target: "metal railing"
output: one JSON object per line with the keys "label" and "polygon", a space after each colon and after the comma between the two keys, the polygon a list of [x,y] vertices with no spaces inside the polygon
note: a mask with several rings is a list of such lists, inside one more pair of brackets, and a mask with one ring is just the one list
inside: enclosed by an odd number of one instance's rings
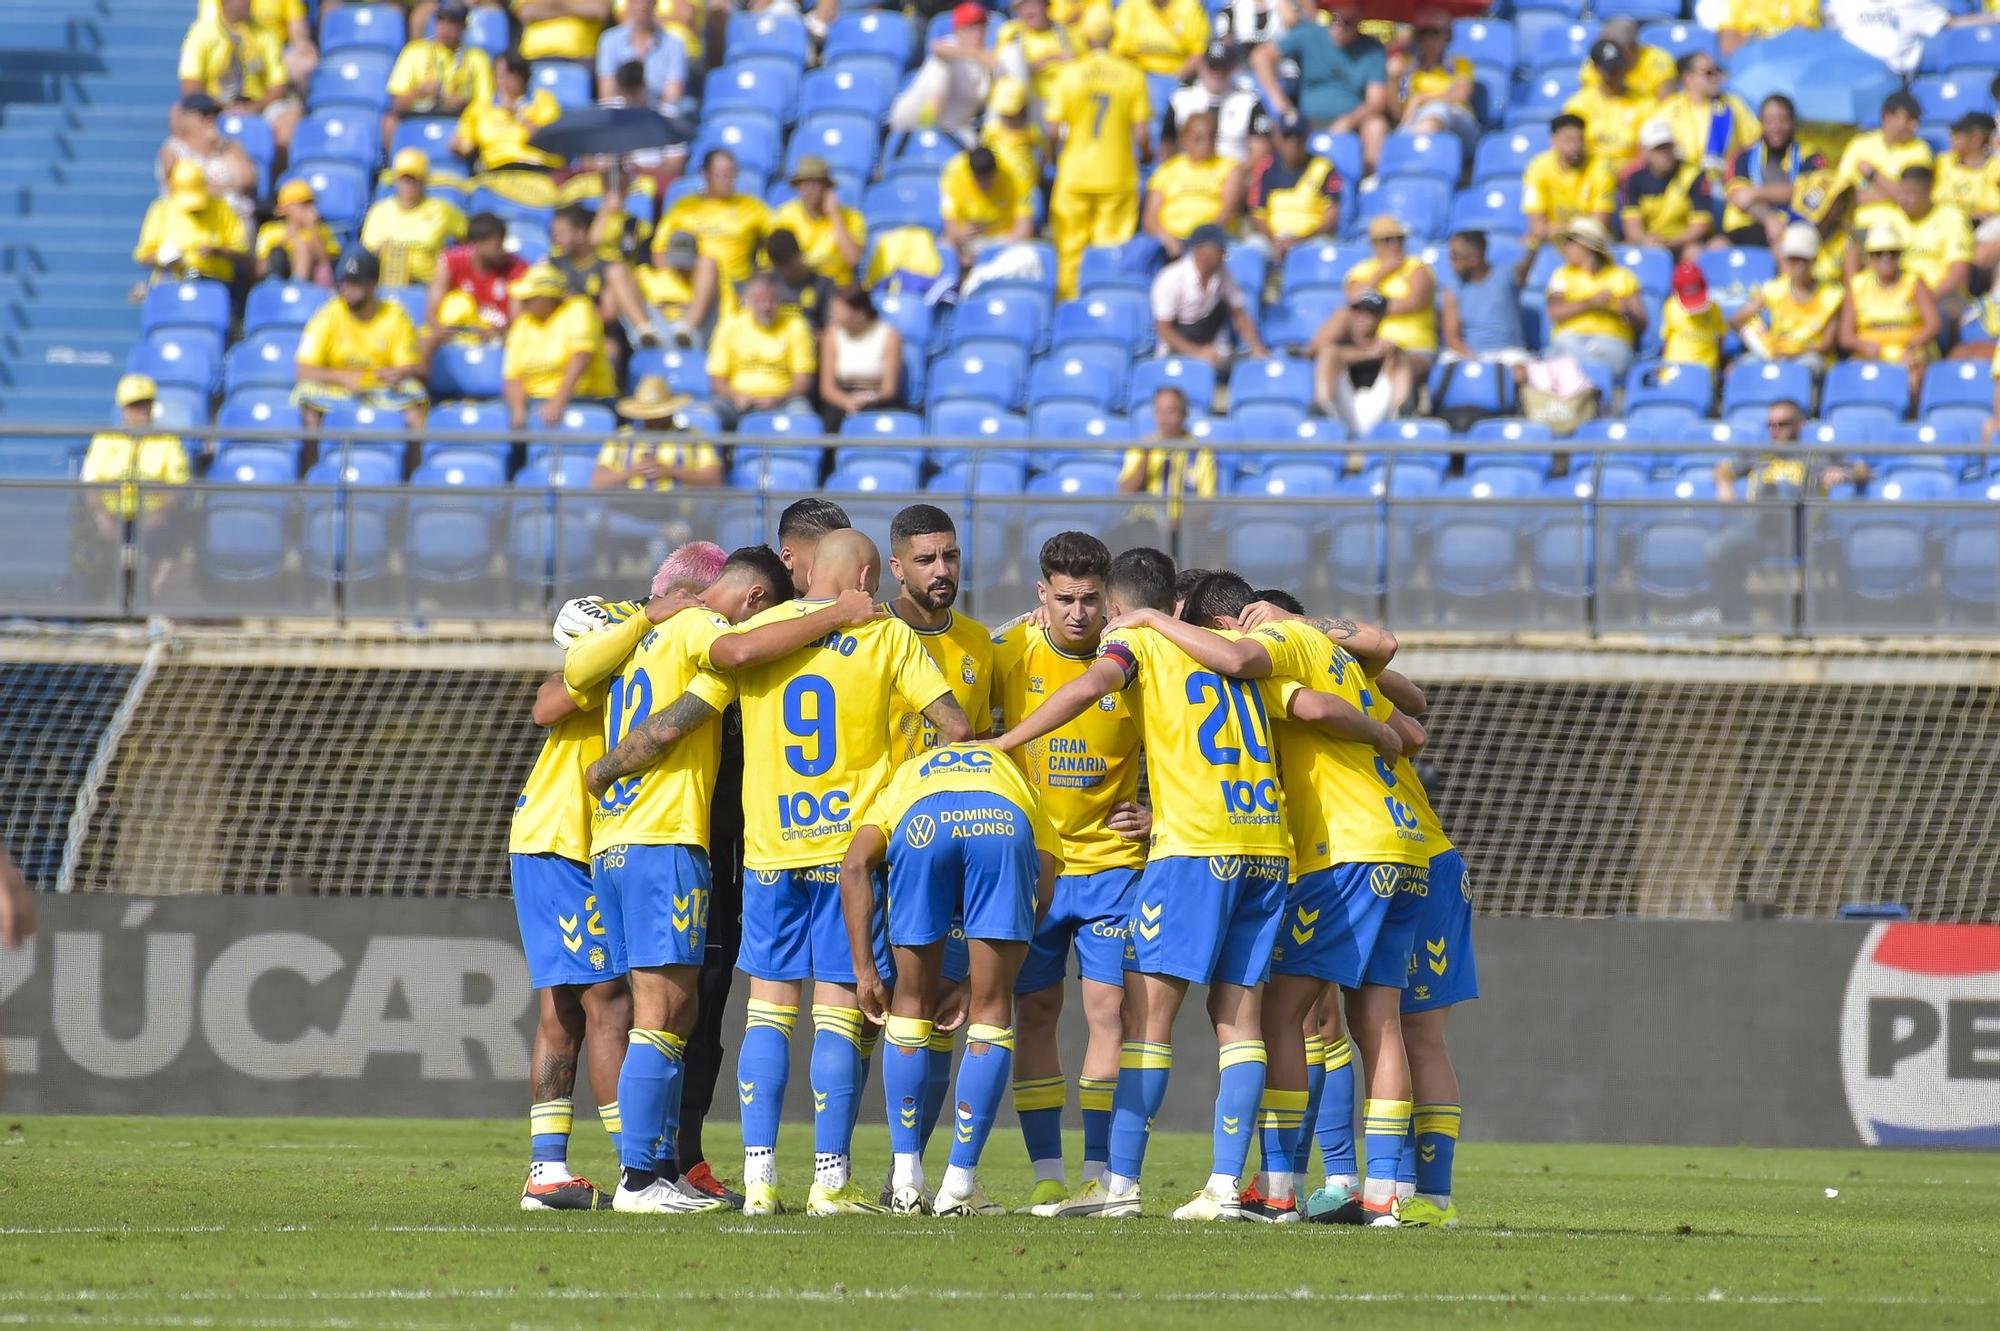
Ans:
{"label": "metal railing", "polygon": [[[1975,497],[1922,502],[1881,497],[1717,503],[1695,474],[1680,492],[1600,499],[1608,469],[1744,455],[1760,445],[1590,443],[1565,454],[1567,494],[1482,493],[1480,469],[1495,458],[1548,458],[1552,446],[1490,441],[1225,444],[1219,451],[1263,468],[1300,459],[1369,466],[1367,488],[1349,478],[1335,494],[1287,495],[1246,485],[1211,499],[1058,492],[1042,484],[995,493],[1031,461],[1122,456],[1128,442],[782,437],[717,439],[736,454],[735,475],[756,485],[657,492],[586,488],[600,440],[569,433],[487,434],[427,429],[423,443],[557,450],[548,482],[495,488],[193,482],[173,487],[137,482],[133,520],[108,521],[119,484],[0,480],[0,613],[67,618],[117,617],[528,620],[579,592],[636,593],[666,550],[696,536],[734,545],[773,538],[779,512],[806,491],[782,488],[785,455],[923,451],[931,460],[982,458],[959,489],[830,492],[859,526],[882,537],[895,510],[920,499],[952,513],[967,553],[963,606],[987,619],[1014,615],[1032,595],[1041,541],[1067,527],[1097,532],[1115,549],[1144,544],[1166,549],[1184,566],[1237,568],[1256,582],[1416,631],[1950,636],[2000,634],[2000,504]],[[1888,444],[1856,449],[1884,471],[1903,459],[1983,478],[1987,453]],[[297,443],[298,431],[200,427],[176,432],[209,453],[218,441]],[[1463,455],[1471,484],[1441,492],[1411,476],[1447,454]],[[345,431],[316,443],[323,458],[342,448],[404,444],[405,431]],[[86,428],[5,426],[7,439],[87,439]],[[1799,447],[1809,469],[1828,452]]]}

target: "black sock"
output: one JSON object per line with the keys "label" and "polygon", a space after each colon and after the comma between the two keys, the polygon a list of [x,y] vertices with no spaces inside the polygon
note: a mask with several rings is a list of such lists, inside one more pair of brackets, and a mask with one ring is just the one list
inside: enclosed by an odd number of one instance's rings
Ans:
{"label": "black sock", "polygon": [[629,1192],[639,1192],[652,1185],[658,1176],[654,1171],[640,1170],[625,1166],[622,1170],[621,1188]]}

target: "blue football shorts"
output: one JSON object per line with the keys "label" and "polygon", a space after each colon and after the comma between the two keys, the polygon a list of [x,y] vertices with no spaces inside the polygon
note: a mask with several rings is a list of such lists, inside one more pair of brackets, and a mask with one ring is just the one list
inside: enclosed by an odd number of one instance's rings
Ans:
{"label": "blue football shorts", "polygon": [[1352,989],[1366,983],[1401,988],[1407,979],[1409,954],[1428,875],[1426,866],[1367,862],[1338,864],[1303,875],[1291,888],[1271,965],[1273,973],[1318,978]]}
{"label": "blue football shorts", "polygon": [[540,989],[562,986],[586,986],[617,978],[627,972],[624,932],[616,894],[594,884],[588,866],[562,856],[546,854],[510,854],[513,895],[531,986]]}
{"label": "blue football shorts", "polygon": [[1137,884],[1125,970],[1178,977],[1193,982],[1252,986],[1266,979],[1286,896],[1288,861],[1282,857],[1220,855],[1154,858],[1145,866]]}
{"label": "blue football shorts", "polygon": [[616,898],[623,919],[626,962],[631,967],[699,966],[703,960],[711,895],[710,865],[706,850],[695,846],[639,844],[613,847],[593,858],[593,876],[602,891]]}
{"label": "blue football shorts", "polygon": [[[772,870],[745,870],[743,877],[744,901],[738,967],[754,978],[776,981],[812,980],[852,985],[857,979],[841,906],[838,862],[824,865]],[[879,897],[874,916],[874,950],[877,971],[888,981],[893,977]]]}
{"label": "blue football shorts", "polygon": [[997,941],[1026,941],[1031,937],[1039,859],[1027,813],[1001,797],[971,792],[949,791],[927,795],[910,807],[890,844],[888,855],[888,933],[892,946],[918,947],[950,938],[960,924],[964,938]]}
{"label": "blue football shorts", "polygon": [[1051,907],[1032,940],[1016,986],[1016,994],[1031,993],[1061,982],[1067,975],[1068,956],[1073,942],[1083,978],[1105,984],[1122,985],[1126,950],[1140,869],[1120,866],[1091,874],[1063,875],[1056,879]]}
{"label": "blue football shorts", "polygon": [[1472,911],[1470,887],[1462,855],[1455,849],[1438,854],[1430,860],[1428,891],[1420,900],[1415,936],[1401,1008],[1406,1013],[1435,1010],[1475,999],[1480,995],[1472,933]]}

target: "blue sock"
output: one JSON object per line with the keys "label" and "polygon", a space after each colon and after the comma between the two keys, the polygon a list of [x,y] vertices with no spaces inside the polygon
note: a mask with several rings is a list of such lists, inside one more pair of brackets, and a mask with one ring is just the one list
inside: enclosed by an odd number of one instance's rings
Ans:
{"label": "blue sock", "polygon": [[[859,1046],[860,1062],[852,1108],[852,1116],[858,1121],[862,1098],[871,1074],[874,1056],[882,1038],[883,1027],[864,1020]],[[851,1141],[852,1124],[849,1129]]]}
{"label": "blue sock", "polygon": [[1102,1079],[1079,1077],[1079,1098],[1083,1127],[1083,1158],[1087,1169],[1092,1164],[1103,1165],[1108,1159],[1117,1079]]}
{"label": "blue sock", "polygon": [[1413,1190],[1417,1174],[1418,1144],[1413,1112],[1412,1128],[1405,1135],[1400,1153],[1396,1176],[1399,1186],[1408,1184]]}
{"label": "blue sock", "polygon": [[865,1020],[859,1009],[814,1003],[812,1010],[815,1029],[810,1065],[815,1114],[815,1153],[846,1155],[850,1149],[858,1095],[861,1064],[859,1045],[861,1027]]}
{"label": "blue sock", "polygon": [[1290,1168],[1294,1175],[1302,1179],[1309,1166],[1314,1138],[1306,1125],[1316,1125],[1319,1107],[1326,1080],[1324,1041],[1317,1035],[1306,1037],[1305,1048],[1307,1064],[1307,1102],[1297,1143],[1290,1162]]}
{"label": "blue sock", "polygon": [[1363,1144],[1367,1167],[1366,1180],[1367,1191],[1379,1198],[1384,1185],[1393,1196],[1395,1178],[1400,1167],[1403,1148],[1410,1126],[1412,1112],[1411,1103],[1406,1100],[1393,1101],[1370,1098],[1364,1102],[1362,1128]]}
{"label": "blue sock", "polygon": [[951,1078],[951,1063],[955,1040],[954,1032],[933,1031],[927,1047],[926,1072],[922,1105],[922,1142],[926,1150],[939,1120],[942,1108],[949,1094]]}
{"label": "blue sock", "polygon": [[1265,1197],[1280,1201],[1294,1197],[1297,1183],[1290,1164],[1297,1151],[1299,1140],[1305,1136],[1304,1121],[1307,1093],[1303,1090],[1285,1090],[1266,1086],[1262,1093],[1257,1114],[1264,1178],[1259,1181],[1266,1185]]}
{"label": "blue sock", "polygon": [[664,1031],[635,1029],[629,1032],[629,1043],[618,1081],[618,1101],[624,1122],[620,1144],[620,1165],[636,1173],[654,1173],[659,1167],[662,1143],[673,1140],[678,1124],[686,1039]]}
{"label": "blue sock", "polygon": [[[1028,1158],[1031,1162],[1052,1160],[1061,1161],[1063,1154],[1061,1117],[1066,1093],[1065,1080],[1059,1075],[1054,1077],[1012,1081],[1012,1097]],[[962,1065],[960,1073],[962,1082],[964,1070]]]}
{"label": "blue sock", "polygon": [[1315,1133],[1321,1154],[1323,1169],[1327,1177],[1358,1176],[1354,1120],[1355,1072],[1352,1063],[1352,1048],[1344,1034],[1326,1047],[1324,1083],[1319,1111],[1315,1119]]}
{"label": "blue sock", "polygon": [[774,1150],[776,1143],[790,1065],[789,1041],[797,1019],[797,1006],[766,1003],[753,998],[748,1002],[748,1017],[736,1072],[743,1142],[746,1149]]}
{"label": "blue sock", "polygon": [[900,1155],[920,1155],[922,1148],[921,1114],[927,1065],[927,1046],[933,1022],[921,1018],[890,1016],[887,1025],[888,1049],[883,1058],[883,1082],[892,1151]]}
{"label": "blue sock", "polygon": [[1452,1178],[1456,1144],[1459,1134],[1462,1110],[1457,1104],[1434,1103],[1416,1106],[1413,1115],[1413,1127],[1416,1147],[1413,1174],[1416,1193],[1426,1197],[1450,1198],[1452,1190]]}
{"label": "blue sock", "polygon": [[1114,1095],[1108,1158],[1109,1172],[1135,1180],[1140,1177],[1152,1120],[1164,1101],[1172,1066],[1171,1045],[1139,1041],[1125,1041],[1121,1049],[1121,1069]]}
{"label": "blue sock", "polygon": [[1008,1087],[1014,1049],[1014,1028],[975,1024],[967,1029],[967,1053],[961,1061],[956,1082],[954,1128],[948,1164],[968,1170],[976,1166],[999,1112],[1001,1101]]}
{"label": "blue sock", "polygon": [[1213,1125],[1213,1173],[1241,1179],[1266,1082],[1266,1049],[1261,1039],[1229,1042],[1222,1045],[1219,1056],[1220,1073]]}
{"label": "blue sock", "polygon": [[530,1112],[532,1163],[566,1163],[568,1144],[573,1122],[573,1105],[569,1097],[532,1104]]}

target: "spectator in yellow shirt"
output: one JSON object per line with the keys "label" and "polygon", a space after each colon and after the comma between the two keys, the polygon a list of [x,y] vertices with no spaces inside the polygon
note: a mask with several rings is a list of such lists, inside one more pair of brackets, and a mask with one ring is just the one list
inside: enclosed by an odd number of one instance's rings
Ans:
{"label": "spectator in yellow shirt", "polygon": [[[1671,53],[1662,48],[1640,44],[1638,23],[1632,18],[1614,18],[1604,23],[1600,33],[1600,42],[1608,42],[1617,47],[1625,59],[1627,81],[1634,92],[1649,99],[1658,100],[1671,86],[1677,77],[1676,62]],[[1593,52],[1592,57],[1583,63],[1579,70],[1580,88],[1593,91],[1603,86],[1603,73]]]}
{"label": "spectator in yellow shirt", "polygon": [[168,177],[168,193],[148,206],[132,258],[152,271],[147,281],[177,280],[189,276],[209,277],[226,283],[235,280],[239,265],[248,259],[249,244],[242,218],[225,200],[210,193],[203,165],[193,158],[176,162]]}
{"label": "spectator in yellow shirt", "polygon": [[528,60],[560,59],[589,64],[594,61],[599,38],[613,16],[613,0],[512,0],[514,13],[520,24],[519,52]]}
{"label": "spectator in yellow shirt", "polygon": [[1001,74],[1024,85],[1030,94],[1030,113],[1038,117],[1052,96],[1063,65],[1077,53],[1066,30],[1051,21],[1047,0],[1016,0],[1012,18],[1000,27],[995,44]]}
{"label": "spectator in yellow shirt", "polygon": [[[292,88],[306,87],[320,60],[306,0],[251,0],[249,22],[253,28],[272,42],[282,51],[283,62]],[[197,19],[214,20],[220,12],[218,0],[200,0],[197,10]]]}
{"label": "spectator in yellow shirt", "polygon": [[714,260],[726,288],[749,278],[758,247],[772,228],[771,213],[762,200],[737,192],[738,166],[733,153],[718,147],[705,153],[700,166],[705,188],[700,193],[687,195],[674,204],[654,230],[655,246],[664,246],[666,236],[683,232],[695,236],[702,254]]}
{"label": "spectator in yellow shirt", "polygon": [[[165,523],[178,497],[150,488],[142,496],[138,486],[184,485],[190,478],[189,458],[181,438],[152,430],[157,385],[149,376],[128,373],[117,382],[115,399],[121,415],[121,429],[96,433],[92,438],[82,464],[80,479],[88,483],[120,483],[92,494],[92,517],[100,536],[109,541],[122,541],[126,524],[136,519],[140,528],[153,531]],[[158,571],[158,556],[151,556],[148,562]]]}
{"label": "spectator in yellow shirt", "polygon": [[1720,52],[1726,57],[1732,55],[1747,42],[1772,37],[1794,29],[1817,30],[1821,27],[1821,0],[1725,0],[1726,10],[1717,28]]}
{"label": "spectator in yellow shirt", "polygon": [[493,62],[495,91],[492,101],[470,103],[462,113],[451,149],[462,156],[474,156],[482,172],[495,173],[524,170],[543,172],[564,165],[563,160],[527,146],[532,132],[560,118],[561,107],[546,89],[530,90],[531,66],[518,52],[509,51]]}
{"label": "spectator in yellow shirt", "polygon": [[818,360],[811,331],[801,313],[781,308],[779,286],[772,274],[759,272],[745,285],[742,308],[721,321],[710,344],[707,366],[714,403],[726,427],[733,430],[744,414],[759,411],[807,412]]}
{"label": "spectator in yellow shirt", "polygon": [[393,286],[431,284],[445,247],[466,237],[467,219],[457,207],[427,192],[429,159],[420,149],[406,148],[397,153],[392,164],[395,194],[370,206],[359,236],[364,247],[378,256],[383,267],[384,281]]}
{"label": "spectator in yellow shirt", "polygon": [[1841,285],[1817,280],[1813,269],[1822,243],[1818,232],[1809,222],[1793,222],[1782,235],[1778,246],[1782,275],[1758,287],[1730,321],[1752,358],[1772,361],[1804,363],[1817,375],[1833,357],[1844,295]]}
{"label": "spectator in yellow shirt", "polygon": [[778,207],[771,220],[771,229],[789,229],[798,241],[806,264],[838,286],[851,282],[855,265],[861,261],[867,237],[867,228],[858,209],[842,205],[828,164],[821,156],[802,154],[790,178],[797,196]]}
{"label": "spectator in yellow shirt", "polygon": [[1850,357],[1903,364],[1909,372],[1913,399],[1920,390],[1922,377],[1942,325],[1935,299],[1924,281],[1909,270],[1903,262],[1905,239],[1901,225],[1883,222],[1868,229],[1865,236],[1866,266],[1848,280],[1847,298],[1840,315],[1840,346]]}
{"label": "spectator in yellow shirt", "polygon": [[1574,221],[1588,217],[1608,227],[1617,203],[1618,182],[1608,165],[1590,156],[1583,118],[1566,111],[1550,120],[1550,147],[1529,161],[1523,176],[1522,209],[1528,223],[1527,242],[1533,250],[1559,236]]}
{"label": "spectator in yellow shirt", "polygon": [[1699,165],[1712,184],[1719,184],[1731,160],[1741,150],[1758,141],[1761,126],[1741,97],[1724,90],[1724,75],[1718,63],[1704,52],[1696,51],[1683,56],[1678,64],[1682,90],[1664,99],[1654,116],[1671,125],[1682,161]]}
{"label": "spectator in yellow shirt", "polygon": [[1696,264],[1683,260],[1675,269],[1672,278],[1672,290],[1664,302],[1662,313],[1663,360],[1678,364],[1701,365],[1713,371],[1720,367],[1722,343],[1728,332],[1728,325],[1720,309],[1710,297],[1705,277]]}
{"label": "spectator in yellow shirt", "polygon": [[336,296],[316,312],[303,331],[297,353],[297,384],[293,397],[308,431],[318,432],[329,409],[349,402],[402,413],[408,429],[420,430],[425,414],[426,396],[416,328],[400,303],[379,299],[380,266],[375,256],[355,245],[342,254],[334,273]]}
{"label": "spectator in yellow shirt", "polygon": [[[1903,214],[1901,230],[1905,240],[1903,261],[1908,270],[1921,279],[1939,303],[1940,317],[1954,323],[1964,311],[1969,293],[1974,255],[1971,223],[1955,208],[1933,202],[1934,174],[1929,166],[1909,166],[1898,181],[1898,200]],[[1850,259],[1850,266],[1858,269],[1858,261]]]}
{"label": "spectator in yellow shirt", "polygon": [[1567,101],[1562,110],[1582,118],[1591,156],[1602,161],[1614,172],[1621,171],[1638,156],[1638,131],[1659,105],[1653,96],[1639,91],[1631,82],[1628,57],[1622,48],[1611,40],[1600,40],[1592,47],[1591,62],[1600,75],[1594,86],[1587,85]]}
{"label": "spectator in yellow shirt", "polygon": [[664,492],[684,487],[713,487],[722,483],[723,469],[718,451],[707,441],[668,432],[676,416],[692,401],[687,395],[674,393],[661,375],[643,376],[632,394],[614,404],[618,415],[633,424],[622,428],[599,452],[591,483],[593,488],[618,488]]}
{"label": "spectator in yellow shirt", "polygon": [[1435,273],[1422,260],[1407,253],[1407,231],[1396,217],[1386,214],[1372,218],[1366,231],[1373,256],[1350,269],[1343,284],[1350,306],[1371,290],[1382,296],[1385,306],[1379,332],[1382,338],[1405,352],[1412,373],[1419,382],[1426,377],[1439,348]]}
{"label": "spectator in yellow shirt", "polygon": [[716,312],[719,283],[715,261],[700,252],[698,240],[687,231],[668,234],[664,248],[654,252],[652,263],[640,268],[636,274],[644,299],[658,320],[664,322],[666,337],[679,346],[690,346],[705,335]]}
{"label": "spectator in yellow shirt", "polygon": [[401,119],[418,116],[461,116],[470,107],[491,104],[494,94],[494,71],[489,55],[464,41],[468,10],[464,0],[444,0],[436,9],[434,38],[414,37],[397,57],[387,82],[392,104],[381,120],[384,146],[391,144]]}
{"label": "spectator in yellow shirt", "polygon": [[269,123],[281,152],[288,148],[301,111],[292,91],[279,40],[251,23],[251,0],[220,0],[213,18],[198,18],[187,30],[180,53],[178,69],[181,96],[204,92],[226,108],[262,115]]}
{"label": "spectator in yellow shirt", "polygon": [[1553,329],[1547,348],[1550,357],[1569,356],[1581,362],[1605,365],[1617,376],[1630,367],[1639,336],[1647,319],[1639,285],[1633,273],[1617,264],[1611,256],[1609,232],[1594,219],[1582,218],[1573,221],[1560,238],[1566,263],[1552,275],[1547,288],[1547,313]]}
{"label": "spectator in yellow shirt", "polygon": [[1207,7],[1199,0],[1126,0],[1115,9],[1111,52],[1135,63],[1148,75],[1169,76],[1181,81],[1193,78],[1208,45],[1211,27]]}
{"label": "spectator in yellow shirt", "polygon": [[1211,498],[1218,492],[1219,473],[1216,455],[1210,448],[1190,449],[1192,441],[1187,433],[1188,403],[1185,394],[1178,387],[1164,385],[1155,391],[1153,400],[1154,430],[1140,446],[1126,450],[1118,482],[1120,493],[1143,494],[1169,499],[1169,519],[1177,521],[1182,512],[1182,500],[1188,496]]}
{"label": "spectator in yellow shirt", "polygon": [[557,428],[574,399],[609,399],[616,389],[607,355],[603,325],[592,300],[571,294],[563,275],[549,263],[536,263],[509,288],[516,311],[507,331],[503,364],[503,393],[512,429],[528,428],[530,402],[539,404],[534,423],[544,429]]}
{"label": "spectator in yellow shirt", "polygon": [[255,272],[259,281],[270,276],[322,286],[331,285],[333,260],[339,243],[330,227],[320,217],[310,184],[297,178],[281,186],[275,204],[276,219],[259,227],[255,243]]}
{"label": "spectator in yellow shirt", "polygon": [[1723,225],[1727,238],[1736,245],[1775,247],[1792,218],[1793,197],[1800,179],[1810,173],[1829,174],[1824,156],[1800,144],[1796,137],[1796,107],[1784,94],[1771,94],[1759,105],[1759,139],[1735,155],[1727,174]]}
{"label": "spectator in yellow shirt", "polygon": [[1975,224],[2000,215],[2000,154],[1994,151],[1995,118],[1987,112],[1972,111],[1961,116],[1951,125],[1950,150],[1936,159],[1936,201],[1956,208]]}
{"label": "spectator in yellow shirt", "polygon": [[996,81],[987,106],[988,114],[980,130],[980,142],[992,150],[1002,169],[1013,178],[1023,197],[1032,199],[1042,183],[1045,140],[1040,126],[1030,118],[1026,86],[1013,78]]}
{"label": "spectator in yellow shirt", "polygon": [[1416,18],[1413,52],[1401,62],[1393,60],[1390,66],[1392,110],[1401,129],[1414,133],[1449,133],[1460,139],[1469,162],[1482,129],[1472,106],[1476,85],[1470,60],[1448,55],[1449,21],[1440,12],[1424,11]]}
{"label": "spectator in yellow shirt", "polygon": [[1029,239],[1033,233],[1032,205],[1009,174],[1001,169],[991,148],[979,146],[948,161],[940,176],[940,202],[943,242],[957,252],[963,268],[969,269],[982,253],[999,245]]}
{"label": "spectator in yellow shirt", "polygon": [[1242,201],[1244,184],[1242,166],[1215,153],[1216,121],[1212,113],[1193,116],[1179,128],[1179,152],[1158,166],[1149,180],[1141,228],[1155,239],[1170,258],[1180,258],[1188,237],[1200,226],[1213,224],[1228,232],[1234,229]]}
{"label": "spectator in yellow shirt", "polygon": [[1245,196],[1251,243],[1266,252],[1275,264],[1282,264],[1293,247],[1320,237],[1332,238],[1337,232],[1340,218],[1341,178],[1329,159],[1310,153],[1307,124],[1296,112],[1279,119],[1271,134],[1274,151],[1252,166]]}
{"label": "spectator in yellow shirt", "polygon": [[1882,103],[1880,129],[1861,133],[1849,141],[1836,168],[1839,176],[1855,187],[1856,227],[1865,230],[1881,222],[1895,223],[1901,219],[1897,184],[1903,172],[1911,166],[1929,166],[1933,158],[1929,146],[1918,136],[1922,106],[1911,93],[1899,91],[1889,94]]}

